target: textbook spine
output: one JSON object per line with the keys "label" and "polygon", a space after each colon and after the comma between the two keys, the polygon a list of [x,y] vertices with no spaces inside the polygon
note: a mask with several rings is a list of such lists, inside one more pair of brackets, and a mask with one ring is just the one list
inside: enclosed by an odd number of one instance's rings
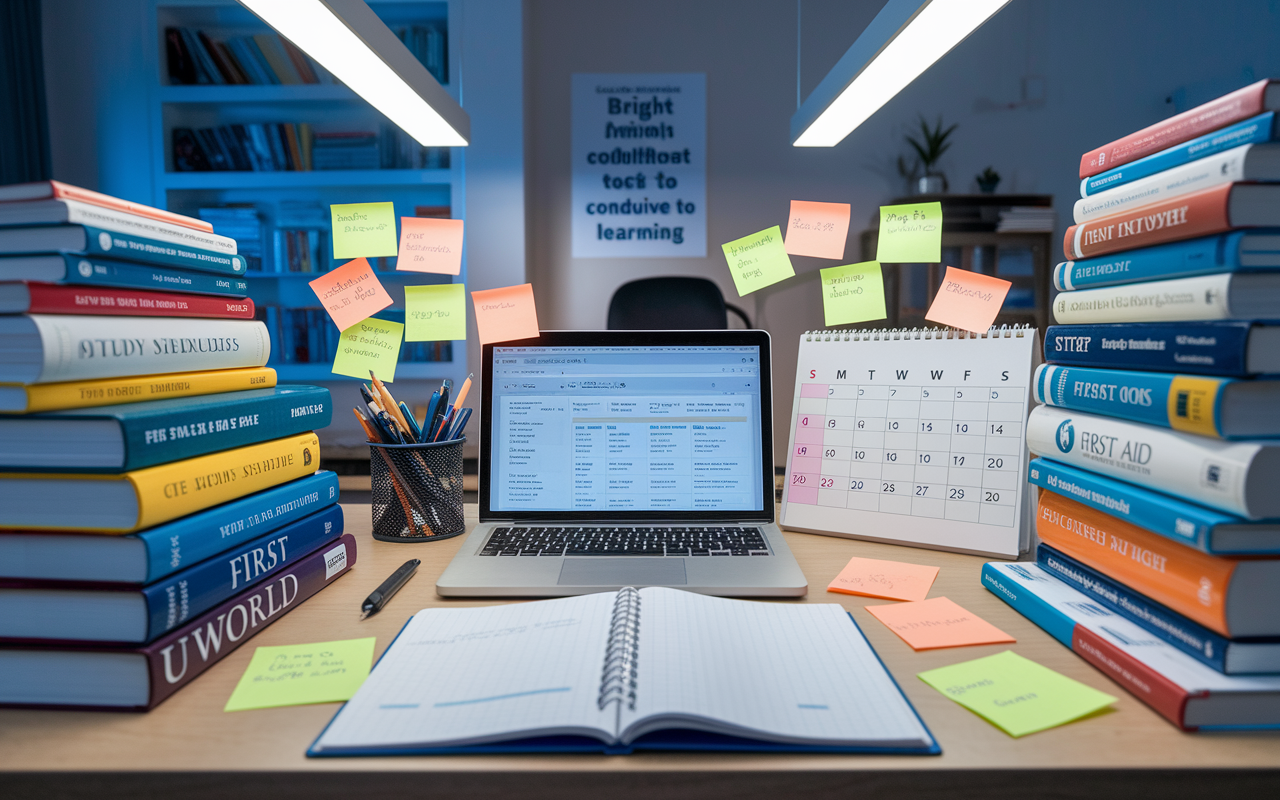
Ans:
{"label": "textbook spine", "polygon": [[1246,171],[1251,145],[1243,145],[1222,153],[1186,164],[1091,196],[1078,199],[1073,206],[1073,222],[1082,223],[1160,201],[1174,198],[1227,183],[1246,180]]}
{"label": "textbook spine", "polygon": [[202,272],[243,276],[247,271],[247,263],[244,256],[194,245],[180,244],[129,233],[116,231],[85,224],[83,228],[86,242],[85,254],[134,261],[152,265],[183,268]]}
{"label": "textbook spine", "polygon": [[1042,364],[1037,368],[1033,380],[1034,398],[1040,403],[1153,425],[1223,439],[1219,417],[1222,397],[1229,381],[1224,379],[1186,376],[1165,373],[1094,369]]}
{"label": "textbook spine", "polygon": [[[47,201],[51,204],[61,204],[65,209],[64,219],[67,224],[78,224],[102,229],[114,235],[120,234],[145,238],[182,249],[197,248],[229,256],[238,254],[235,239],[143,216],[68,199]],[[13,218],[20,221],[11,221],[6,209],[0,206],[0,224],[18,225],[25,224],[22,213],[16,210]]]}
{"label": "textbook spine", "polygon": [[83,314],[214,318],[233,319],[254,319],[255,306],[251,298],[227,299],[200,295],[49,284],[29,283],[26,286],[29,298],[27,307],[18,313]]}
{"label": "textbook spine", "polygon": [[1055,266],[1053,281],[1057,291],[1069,291],[1243,270],[1240,255],[1243,236],[1260,233],[1277,233],[1272,229],[1252,229],[1129,250],[1111,255],[1081,260],[1061,262]]}
{"label": "textbook spine", "polygon": [[32,413],[119,404],[275,387],[277,380],[275,370],[267,367],[247,368],[107,379],[5,387],[22,391],[26,397],[25,407],[14,405],[3,409],[3,413]]}
{"label": "textbook spine", "polygon": [[1204,323],[1169,323],[1053,325],[1047,329],[1045,340],[1045,360],[1051,363],[1090,367],[1113,368],[1242,377],[1248,375],[1246,357],[1252,323],[1245,321],[1216,321]]}
{"label": "textbook spine", "polygon": [[[133,263],[71,253],[59,253],[65,264],[65,270],[56,281],[61,284],[96,285],[130,289],[139,289],[234,297],[246,297],[249,291],[248,282],[239,277],[194,271],[182,268],[162,268],[141,263]],[[19,271],[5,272],[5,259],[0,258],[0,274],[7,279],[23,280],[30,279]]]}
{"label": "textbook spine", "polygon": [[1162,200],[1146,205],[1070,226],[1064,235],[1063,249],[1066,260],[1088,258],[1131,249],[1224,232],[1232,228],[1229,211],[1231,193],[1237,184],[1232,183]]}
{"label": "textbook spine", "polygon": [[[983,586],[1067,647],[1071,647],[1076,623],[1069,617],[1049,603],[1024,587],[1010,583],[996,568],[996,562],[988,562],[982,567],[981,580]],[[1015,563],[1007,566],[1019,568]]]}
{"label": "textbook spine", "polygon": [[1230,302],[1234,272],[1079,290],[1059,293],[1053,304],[1054,322],[1060,324],[1134,323],[1143,322],[1210,321],[1235,318]]}

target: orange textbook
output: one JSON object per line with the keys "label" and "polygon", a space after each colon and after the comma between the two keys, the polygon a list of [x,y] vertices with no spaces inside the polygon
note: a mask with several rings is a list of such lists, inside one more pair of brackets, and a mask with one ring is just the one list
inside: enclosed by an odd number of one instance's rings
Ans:
{"label": "orange textbook", "polygon": [[1276,608],[1280,606],[1280,558],[1229,558],[1206,554],[1041,488],[1035,529],[1041,541],[1086,565],[1222,635],[1234,638],[1276,635]]}

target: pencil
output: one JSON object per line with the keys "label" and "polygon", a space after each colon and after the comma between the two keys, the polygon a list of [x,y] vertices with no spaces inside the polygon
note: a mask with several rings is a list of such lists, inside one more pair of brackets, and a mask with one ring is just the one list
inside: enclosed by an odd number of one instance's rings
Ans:
{"label": "pencil", "polygon": [[390,417],[395,420],[403,431],[408,432],[412,430],[401,413],[395,400],[383,382],[378,379],[371,369],[370,374],[374,389],[382,397],[382,405]]}

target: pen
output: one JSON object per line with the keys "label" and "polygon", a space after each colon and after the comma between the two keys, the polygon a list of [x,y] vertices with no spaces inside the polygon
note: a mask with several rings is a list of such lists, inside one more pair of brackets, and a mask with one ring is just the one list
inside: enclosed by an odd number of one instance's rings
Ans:
{"label": "pen", "polygon": [[445,441],[452,441],[461,437],[472,414],[472,409],[468,408],[464,408],[458,413],[452,426],[446,437]]}
{"label": "pen", "polygon": [[362,620],[383,609],[388,601],[403,587],[414,574],[420,563],[420,559],[410,559],[395,571],[366,598],[362,605]]}
{"label": "pen", "polygon": [[397,404],[400,410],[410,428],[410,431],[413,435],[416,442],[424,442],[423,434],[417,423],[417,422],[407,405],[402,400]]}
{"label": "pen", "polygon": [[[396,421],[406,436],[411,432],[406,419],[402,416],[399,408],[395,400],[383,382],[378,379],[371,369],[370,374],[374,389],[381,398],[383,408],[391,418]],[[415,443],[415,440],[407,443]]]}

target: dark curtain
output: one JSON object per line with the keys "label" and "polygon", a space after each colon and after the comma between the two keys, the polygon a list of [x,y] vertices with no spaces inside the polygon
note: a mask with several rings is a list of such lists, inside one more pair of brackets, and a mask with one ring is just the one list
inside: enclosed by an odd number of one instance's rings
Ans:
{"label": "dark curtain", "polygon": [[51,178],[51,164],[42,55],[41,18],[40,0],[0,0],[0,185],[45,180]]}

